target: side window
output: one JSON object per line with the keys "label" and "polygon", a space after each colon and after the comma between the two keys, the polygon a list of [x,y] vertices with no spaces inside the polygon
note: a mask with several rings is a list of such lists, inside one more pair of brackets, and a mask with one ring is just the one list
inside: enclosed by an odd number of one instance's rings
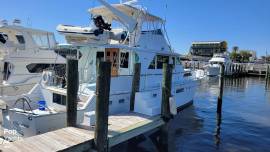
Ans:
{"label": "side window", "polygon": [[175,68],[175,64],[176,60],[175,58],[177,57],[171,57],[172,59],[172,63],[171,63],[173,67],[174,68]]}
{"label": "side window", "polygon": [[0,33],[0,42],[4,44],[5,44],[8,39],[8,36],[6,34]]}
{"label": "side window", "polygon": [[62,105],[66,105],[66,96],[53,93],[53,103],[56,103]]}
{"label": "side window", "polygon": [[41,48],[46,48],[44,49],[49,48],[50,48],[49,45],[49,43],[47,35],[33,34],[32,33],[32,37],[37,46],[39,46]]}
{"label": "side window", "polygon": [[104,52],[97,52],[96,57],[96,64],[100,62],[100,61],[104,61]]}
{"label": "side window", "polygon": [[169,56],[164,56],[158,55],[157,58],[157,69],[162,69],[163,67],[163,63],[169,63]]}
{"label": "side window", "polygon": [[50,67],[52,65],[50,64],[35,64],[33,63],[26,66],[26,67],[30,73],[42,73],[44,69],[46,69]]}
{"label": "side window", "polygon": [[49,44],[50,48],[54,48],[56,44],[56,41],[54,35],[48,34],[48,36]]}
{"label": "side window", "polygon": [[149,66],[148,69],[155,69],[155,61],[156,57],[154,57]]}
{"label": "side window", "polygon": [[129,52],[121,52],[120,55],[120,68],[128,68],[129,60]]}
{"label": "side window", "polygon": [[182,64],[180,58],[178,57],[176,57],[176,65],[181,65]]}
{"label": "side window", "polygon": [[16,35],[17,41],[21,44],[25,44],[25,40],[23,36],[24,35]]}

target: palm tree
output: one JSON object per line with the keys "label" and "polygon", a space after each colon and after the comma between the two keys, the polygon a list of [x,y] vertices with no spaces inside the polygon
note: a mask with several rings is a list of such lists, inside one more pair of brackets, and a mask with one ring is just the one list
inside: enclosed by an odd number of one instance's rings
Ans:
{"label": "palm tree", "polygon": [[237,53],[239,49],[239,47],[237,46],[235,46],[232,48],[233,52],[236,52]]}

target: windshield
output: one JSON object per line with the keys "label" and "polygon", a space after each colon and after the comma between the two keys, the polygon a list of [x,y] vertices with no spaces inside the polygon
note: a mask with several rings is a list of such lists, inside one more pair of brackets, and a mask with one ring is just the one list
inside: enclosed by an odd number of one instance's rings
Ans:
{"label": "windshield", "polygon": [[37,45],[41,48],[46,49],[50,49],[55,47],[55,39],[53,35],[48,33],[48,34],[33,33],[32,36],[33,39],[36,44]]}
{"label": "windshield", "polygon": [[0,42],[4,44],[5,44],[8,38],[8,36],[6,34],[0,33]]}

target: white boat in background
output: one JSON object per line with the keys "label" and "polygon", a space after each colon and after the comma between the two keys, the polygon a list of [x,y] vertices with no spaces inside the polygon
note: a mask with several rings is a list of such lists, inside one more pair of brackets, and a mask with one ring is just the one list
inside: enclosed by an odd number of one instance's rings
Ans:
{"label": "white boat in background", "polygon": [[213,57],[209,60],[209,64],[205,66],[206,70],[207,76],[218,76],[220,73],[220,64],[224,64],[225,68],[225,75],[230,75],[232,74],[229,69],[230,65],[233,64],[230,59],[228,54],[227,53],[224,53],[220,54],[214,54]]}
{"label": "white boat in background", "polygon": [[35,84],[41,80],[41,75],[43,70],[52,68],[55,69],[60,69],[65,68],[65,58],[57,54],[54,50],[56,46],[56,42],[53,33],[45,31],[32,28],[27,28],[20,25],[20,20],[15,19],[12,24],[8,24],[7,20],[0,21],[0,99],[7,101],[13,101],[16,97],[18,95],[29,92]]}
{"label": "white boat in background", "polygon": [[[141,63],[140,87],[135,96],[135,112],[151,116],[160,114],[161,110],[161,95],[162,69],[163,63],[168,63],[173,65],[171,100],[177,107],[179,111],[192,103],[195,92],[196,82],[192,79],[185,77],[185,73],[180,61],[179,54],[171,50],[164,35],[164,20],[147,12],[145,8],[126,4],[117,4],[111,5],[103,0],[99,0],[104,6],[92,8],[89,11],[94,18],[93,19],[95,26],[91,27],[81,28],[78,26],[67,26],[61,25],[57,27],[57,30],[64,35],[68,43],[73,44],[72,47],[80,51],[81,57],[79,61],[79,85],[77,114],[77,123],[92,126],[95,119],[96,85],[96,66],[99,61],[109,61],[112,63],[111,74],[111,83],[109,105],[109,114],[115,114],[129,112],[130,104],[130,97],[133,73],[133,65],[136,63]],[[40,99],[46,102],[46,109],[33,108],[28,106],[21,108],[13,107],[3,112],[3,126],[8,129],[15,129],[22,137],[27,137],[43,133],[65,127],[66,121],[66,89],[63,84],[57,84],[52,81],[54,77],[58,77],[56,73],[49,71],[43,73],[44,81],[38,84],[27,94],[18,98],[17,102],[26,97],[36,104]],[[111,27],[112,22],[116,22],[122,26],[118,28]]]}
{"label": "white boat in background", "polygon": [[184,69],[185,73],[185,77],[186,76],[192,77],[192,79],[197,80],[199,80],[205,78],[207,76],[205,71],[202,69]]}

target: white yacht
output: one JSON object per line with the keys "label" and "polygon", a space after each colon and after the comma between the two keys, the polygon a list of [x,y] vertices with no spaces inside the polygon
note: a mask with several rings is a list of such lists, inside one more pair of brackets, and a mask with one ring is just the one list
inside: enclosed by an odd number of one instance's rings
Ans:
{"label": "white yacht", "polygon": [[5,101],[10,100],[16,99],[16,95],[18,95],[29,92],[36,83],[41,80],[41,74],[44,69],[52,68],[64,68],[65,64],[65,59],[61,56],[57,54],[54,50],[56,43],[53,33],[41,30],[31,28],[27,28],[20,25],[20,20],[16,19],[10,24],[5,20],[0,21],[0,99]]}
{"label": "white yacht", "polygon": [[231,73],[229,69],[229,68],[232,63],[230,59],[228,54],[224,53],[219,53],[221,54],[214,54],[212,58],[209,60],[209,64],[206,67],[206,72],[208,76],[218,76],[220,73],[220,64],[224,64],[225,68],[225,75],[231,75]]}
{"label": "white yacht", "polygon": [[[93,17],[94,27],[87,27],[60,25],[56,29],[64,35],[68,43],[72,44],[72,48],[77,49],[81,55],[79,62],[79,77],[78,105],[77,124],[94,125],[96,96],[95,92],[96,86],[96,63],[101,60],[108,60],[112,62],[111,75],[111,81],[109,109],[109,115],[127,112],[129,112],[131,87],[133,74],[133,67],[134,63],[141,63],[141,71],[139,91],[135,94],[135,112],[151,116],[160,114],[161,108],[161,94],[162,68],[164,61],[173,65],[172,90],[172,94],[171,101],[174,101],[179,111],[188,105],[192,104],[195,91],[196,83],[194,80],[184,76],[184,71],[179,58],[179,54],[171,50],[164,35],[164,20],[147,12],[143,7],[123,3],[110,5],[105,0],[99,0],[103,6],[93,8],[88,10]],[[41,100],[46,102],[46,108],[42,109],[25,106],[21,108],[14,106],[3,112],[3,127],[10,129],[14,129],[22,136],[27,137],[61,128],[65,126],[66,120],[66,89],[63,84],[57,84],[51,81],[58,75],[49,71],[43,73],[43,81],[35,86],[29,93],[17,99],[18,102],[36,103]],[[112,27],[113,23],[118,23],[119,27]]]}

